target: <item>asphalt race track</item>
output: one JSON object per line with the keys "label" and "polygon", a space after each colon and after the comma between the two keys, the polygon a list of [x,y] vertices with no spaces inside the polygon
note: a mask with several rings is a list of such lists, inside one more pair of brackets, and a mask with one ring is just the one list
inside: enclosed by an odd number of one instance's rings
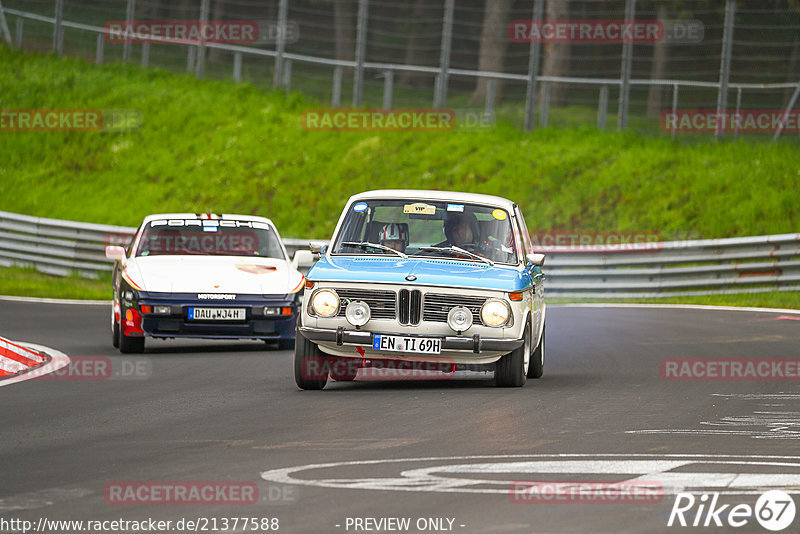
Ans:
{"label": "asphalt race track", "polygon": [[[800,506],[800,391],[795,380],[678,381],[661,378],[662,360],[669,358],[797,358],[800,345],[800,315],[685,309],[553,307],[548,310],[545,376],[519,389],[495,389],[491,375],[461,373],[438,380],[378,380],[332,383],[322,392],[299,391],[293,382],[291,353],[252,342],[151,341],[143,356],[121,355],[111,347],[107,306],[0,301],[0,335],[57,349],[77,361],[110,362],[113,374],[30,380],[0,388],[0,517],[28,520],[169,520],[247,517],[277,518],[280,532],[315,533],[380,532],[540,533],[545,532],[768,532],[752,516],[742,528],[692,528],[696,508],[686,512],[688,527],[666,527],[678,490],[719,492],[719,503],[755,505],[759,495],[770,488],[789,491]],[[109,485],[132,482],[174,483],[190,481],[250,483],[259,487],[256,504],[118,504],[108,497]],[[661,481],[664,495],[648,500],[557,502],[536,496],[514,497],[514,481],[601,482],[634,478]],[[410,527],[399,531],[387,518],[408,518]],[[784,532],[800,531],[800,509],[793,523]]]}

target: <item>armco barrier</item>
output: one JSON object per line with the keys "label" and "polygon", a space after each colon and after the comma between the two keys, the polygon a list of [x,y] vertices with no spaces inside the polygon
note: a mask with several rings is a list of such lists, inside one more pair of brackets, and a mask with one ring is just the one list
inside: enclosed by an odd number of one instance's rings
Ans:
{"label": "armco barrier", "polygon": [[40,354],[0,337],[0,378],[10,376],[44,364],[46,362],[46,358]]}
{"label": "armco barrier", "polygon": [[[647,248],[625,247],[615,250],[605,246],[559,247],[542,247],[536,250],[547,254],[544,271],[547,278],[546,291],[550,296],[570,298],[602,298],[657,297],[772,291],[800,290],[800,234],[783,234],[770,236],[647,243]],[[125,244],[135,232],[135,228],[46,219],[0,211],[0,265],[31,265],[44,272],[63,275],[75,270],[89,277],[111,269],[112,263],[105,258],[103,247],[108,244]],[[326,240],[284,239],[284,243],[290,255],[311,243],[321,246]]]}

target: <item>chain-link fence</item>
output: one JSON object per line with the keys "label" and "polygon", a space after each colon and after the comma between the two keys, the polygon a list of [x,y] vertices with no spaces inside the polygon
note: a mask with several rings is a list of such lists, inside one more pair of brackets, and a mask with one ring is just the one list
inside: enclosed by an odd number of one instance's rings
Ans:
{"label": "chain-link fence", "polygon": [[[696,133],[726,136],[753,133],[776,135],[800,132],[794,108],[800,93],[800,2],[793,0],[216,0],[1,0],[13,46],[78,55],[95,62],[128,61],[175,70],[189,70],[200,76],[223,77],[303,91],[324,105],[384,108],[437,107],[479,109],[491,118],[499,116],[528,129],[544,125],[591,124],[603,128],[618,127],[669,134]],[[164,28],[180,24],[198,24],[254,26],[256,39],[188,33],[184,38],[164,39]],[[709,122],[709,109],[719,117],[728,112],[739,120]],[[749,128],[741,120],[748,113],[756,116]]]}

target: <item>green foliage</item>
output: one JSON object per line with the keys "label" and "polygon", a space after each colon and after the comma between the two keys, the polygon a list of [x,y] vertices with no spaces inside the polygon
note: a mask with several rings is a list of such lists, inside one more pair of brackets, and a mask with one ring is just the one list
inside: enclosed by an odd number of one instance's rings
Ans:
{"label": "green foliage", "polygon": [[625,132],[599,132],[592,128],[567,129],[549,128],[526,133],[505,122],[486,132],[311,132],[301,129],[301,110],[320,105],[296,94],[267,93],[249,84],[204,80],[159,70],[116,64],[97,67],[81,60],[14,51],[0,46],[0,108],[133,108],[141,111],[144,125],[134,132],[0,132],[0,209],[47,217],[136,226],[146,214],[169,211],[251,213],[271,217],[285,237],[328,238],[348,196],[367,189],[396,187],[471,191],[505,196],[521,204],[531,230],[635,230],[708,237],[739,236],[797,231],[800,216],[795,197],[800,181],[800,153],[795,142],[677,142]]}

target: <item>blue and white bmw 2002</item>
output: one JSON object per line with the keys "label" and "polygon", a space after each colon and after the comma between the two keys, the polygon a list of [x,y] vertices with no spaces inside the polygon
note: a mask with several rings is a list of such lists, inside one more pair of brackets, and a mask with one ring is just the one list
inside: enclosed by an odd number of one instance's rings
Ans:
{"label": "blue and white bmw 2002", "polygon": [[297,267],[311,265],[314,259],[310,251],[298,251],[290,262],[278,231],[269,219],[255,216],[176,213],[151,215],[145,218],[127,249],[119,246],[106,246],[106,257],[116,260],[113,275],[113,300],[111,314],[112,343],[124,353],[143,352],[146,337],[163,338],[258,339],[277,343],[286,350],[293,347],[304,277]]}
{"label": "blue and white bmw 2002", "polygon": [[520,387],[529,379],[543,376],[545,337],[545,308],[542,270],[544,255],[534,253],[521,209],[514,202],[500,197],[466,193],[408,190],[379,190],[351,196],[339,220],[330,244],[318,251],[321,257],[308,274],[295,351],[295,381],[301,389],[322,389],[329,380],[354,380],[361,368],[390,368],[396,364],[426,365],[438,371],[478,370],[494,371],[497,386]]}

